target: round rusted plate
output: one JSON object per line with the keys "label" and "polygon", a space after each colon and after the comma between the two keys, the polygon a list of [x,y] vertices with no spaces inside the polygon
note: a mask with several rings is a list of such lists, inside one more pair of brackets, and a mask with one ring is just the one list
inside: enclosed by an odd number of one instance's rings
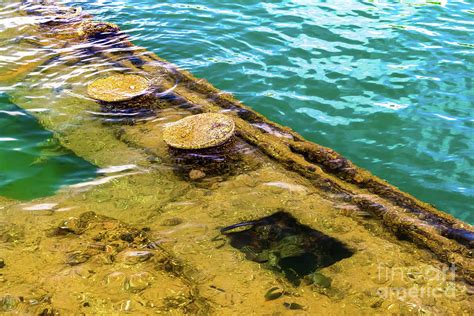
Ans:
{"label": "round rusted plate", "polygon": [[97,100],[107,102],[115,102],[126,101],[138,96],[145,94],[150,89],[150,82],[145,78],[137,75],[121,74],[118,74],[98,79],[88,85],[87,92],[90,97]]}
{"label": "round rusted plate", "polygon": [[203,149],[218,146],[226,142],[233,136],[235,129],[235,124],[232,118],[223,114],[215,113],[202,113],[204,114],[192,115],[180,120],[165,128],[163,135],[164,140],[169,146],[180,149]]}

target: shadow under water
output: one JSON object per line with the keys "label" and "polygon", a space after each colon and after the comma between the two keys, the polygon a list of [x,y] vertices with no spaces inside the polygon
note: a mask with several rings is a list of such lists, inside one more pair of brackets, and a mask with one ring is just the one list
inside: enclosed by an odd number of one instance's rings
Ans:
{"label": "shadow under water", "polygon": [[[300,285],[301,279],[319,270],[329,266],[343,259],[348,258],[353,255],[353,251],[336,239],[305,225],[300,224],[290,213],[279,211],[271,215],[255,221],[238,223],[221,229],[221,233],[226,235],[230,240],[231,246],[243,252],[248,260],[261,263],[267,268],[280,272],[294,285]],[[248,228],[240,231],[232,231],[241,228]]]}

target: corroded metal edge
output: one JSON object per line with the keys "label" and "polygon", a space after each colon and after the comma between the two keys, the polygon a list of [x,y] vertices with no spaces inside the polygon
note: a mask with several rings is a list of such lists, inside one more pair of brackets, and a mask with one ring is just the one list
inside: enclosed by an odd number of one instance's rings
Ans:
{"label": "corroded metal edge", "polygon": [[[93,52],[127,69],[132,73],[144,74],[150,78],[160,77],[163,90],[168,89],[179,82],[179,86],[171,92],[175,98],[180,98],[194,105],[193,109],[199,108],[198,112],[223,112],[234,117],[238,135],[249,143],[255,145],[266,154],[286,167],[309,179],[321,190],[342,196],[345,200],[354,204],[360,208],[374,214],[393,232],[399,237],[407,238],[419,245],[429,248],[442,261],[455,264],[466,281],[474,285],[474,264],[473,259],[474,227],[457,219],[402,191],[354,164],[332,149],[310,142],[294,131],[271,121],[246,106],[229,94],[219,90],[203,79],[196,78],[192,74],[173,65],[152,53],[134,46],[121,31],[117,30],[106,35],[120,37],[121,50],[109,52],[104,48],[95,48]],[[50,36],[60,41],[89,41],[94,34],[86,36],[70,34],[65,37],[63,32],[69,22],[71,30],[79,23],[92,18],[85,14],[80,18],[76,17],[73,21],[43,25],[39,27]],[[51,6],[54,1],[24,0],[25,13],[39,15],[41,10],[27,10],[31,4],[36,8],[46,3]]]}

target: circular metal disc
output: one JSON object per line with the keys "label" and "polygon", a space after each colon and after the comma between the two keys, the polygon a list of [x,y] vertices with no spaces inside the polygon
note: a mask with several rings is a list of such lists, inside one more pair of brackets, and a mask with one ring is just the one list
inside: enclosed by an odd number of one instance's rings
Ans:
{"label": "circular metal disc", "polygon": [[235,129],[235,124],[232,118],[223,114],[213,113],[203,113],[186,117],[165,128],[163,135],[164,140],[169,146],[180,149],[203,149],[218,146],[224,143],[233,136]]}
{"label": "circular metal disc", "polygon": [[116,102],[129,100],[135,97],[145,94],[150,87],[150,82],[145,78],[137,75],[118,74],[98,79],[88,85],[87,92],[90,97],[97,100],[108,102]]}

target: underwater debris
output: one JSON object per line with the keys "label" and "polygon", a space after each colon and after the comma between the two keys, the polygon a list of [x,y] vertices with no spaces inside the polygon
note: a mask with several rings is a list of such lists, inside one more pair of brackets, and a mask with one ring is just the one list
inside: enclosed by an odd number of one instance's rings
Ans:
{"label": "underwater debris", "polygon": [[47,235],[51,237],[54,236],[59,236],[71,234],[80,235],[84,233],[88,227],[90,223],[96,219],[97,215],[93,212],[86,212],[77,217],[70,217],[61,221],[59,225],[48,232]]}
{"label": "underwater debris", "polygon": [[130,291],[128,292],[136,293],[140,292],[149,287],[153,280],[153,278],[151,274],[147,272],[138,272],[127,277],[127,278],[124,285],[125,290]]}
{"label": "underwater debris", "polygon": [[264,297],[266,301],[273,300],[280,298],[285,293],[284,290],[279,287],[273,287],[267,291]]}
{"label": "underwater debris", "polygon": [[151,83],[145,78],[137,75],[125,74],[117,74],[98,79],[89,84],[87,88],[87,92],[90,97],[96,100],[106,102],[117,102],[126,101],[145,94],[150,89]]}
{"label": "underwater debris", "polygon": [[58,235],[71,233],[74,234],[79,235],[83,233],[87,228],[88,223],[79,219],[75,217],[71,217],[67,219],[63,221],[62,221],[55,231],[54,233]]}
{"label": "underwater debris", "polygon": [[128,249],[130,250],[125,250],[118,254],[116,258],[117,261],[122,262],[128,265],[134,265],[148,260],[154,256],[154,255],[151,251],[138,250]]}
{"label": "underwater debris", "polygon": [[164,130],[163,135],[164,141],[171,147],[178,149],[192,150],[195,149],[204,149],[218,146],[224,144],[232,138],[235,130],[235,123],[231,118],[225,115],[217,113],[204,113],[186,117],[169,126]]}
{"label": "underwater debris", "polygon": [[[254,221],[238,223],[221,229],[221,233],[229,237],[231,246],[243,252],[248,260],[263,264],[267,268],[282,273],[290,283],[297,285],[301,284],[301,279],[314,273],[321,268],[327,267],[341,260],[352,256],[353,251],[336,239],[299,223],[295,218],[285,211],[279,211],[273,215]],[[324,286],[328,286],[328,280],[316,279]]]}
{"label": "underwater debris", "polygon": [[148,260],[154,254],[150,254],[146,251],[140,251],[149,243],[146,233],[142,230],[130,227],[117,221],[97,214],[93,212],[86,212],[77,217],[71,217],[62,221],[58,226],[50,230],[46,235],[50,237],[59,237],[71,235],[81,235],[83,239],[90,239],[89,245],[83,245],[67,254],[65,261],[68,265],[74,266],[85,262],[94,257],[100,257],[106,261],[113,261],[117,259],[121,262],[128,264],[132,264]]}
{"label": "underwater debris", "polygon": [[181,224],[185,221],[183,219],[174,217],[172,218],[168,218],[163,220],[161,223],[162,226],[176,226]]}
{"label": "underwater debris", "polygon": [[89,20],[85,20],[79,25],[77,33],[80,37],[94,39],[101,39],[113,34],[117,34],[120,32],[120,28],[116,25],[112,23],[105,22],[101,22]]}
{"label": "underwater debris", "polygon": [[189,173],[189,178],[194,181],[199,180],[207,176],[206,175],[203,171],[202,171],[198,169],[192,169]]}
{"label": "underwater debris", "polygon": [[56,310],[52,308],[46,308],[42,310],[40,314],[39,312],[39,316],[56,316],[61,314]]}
{"label": "underwater debris", "polygon": [[[123,297],[123,295],[141,295],[143,304],[131,305],[131,311],[140,315],[143,307],[152,308],[157,312],[162,311],[188,312],[204,310],[208,311],[212,308],[205,298],[201,297],[193,276],[195,272],[183,262],[166,249],[159,245],[149,246],[151,242],[149,238],[150,229],[132,226],[115,219],[88,211],[76,217],[66,218],[57,226],[52,229],[49,237],[54,237],[54,244],[68,250],[64,262],[67,266],[57,278],[67,278],[78,273],[84,276],[83,280],[92,288],[97,289],[105,286],[107,295],[106,304],[115,304],[115,300],[108,297]],[[79,302],[76,308],[90,307],[95,308],[94,299],[102,294],[96,292],[88,296],[86,300]],[[179,300],[180,304],[171,306],[167,304],[168,300]],[[117,305],[112,305],[115,310],[123,310]],[[28,306],[23,306],[29,311],[34,307]],[[168,291],[167,286],[173,287],[173,291]],[[54,308],[62,305],[55,303]],[[79,234],[74,233],[77,227]],[[87,313],[94,313],[91,309]]]}
{"label": "underwater debris", "polygon": [[321,273],[317,272],[313,274],[311,280],[313,283],[313,284],[322,288],[328,288],[331,286],[332,280],[331,278],[327,277]]}
{"label": "underwater debris", "polygon": [[25,234],[24,227],[14,224],[2,222],[0,222],[0,243],[15,243],[21,240],[25,237]]}
{"label": "underwater debris", "polygon": [[20,303],[20,299],[11,295],[6,295],[0,298],[0,311],[6,312],[14,310],[19,303]]}
{"label": "underwater debris", "polygon": [[82,263],[87,262],[91,257],[91,255],[87,253],[85,253],[81,251],[76,251],[67,255],[66,259],[66,263],[69,265],[73,266],[78,265]]}
{"label": "underwater debris", "polygon": [[288,309],[291,310],[303,310],[306,308],[300,304],[296,303],[290,303],[286,302],[282,304]]}

